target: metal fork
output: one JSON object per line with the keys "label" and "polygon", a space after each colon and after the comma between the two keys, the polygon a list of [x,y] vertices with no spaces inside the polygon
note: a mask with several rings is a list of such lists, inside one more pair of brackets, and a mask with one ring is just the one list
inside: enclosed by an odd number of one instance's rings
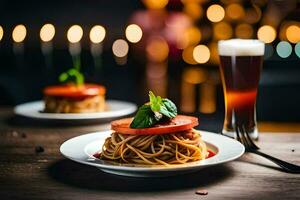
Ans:
{"label": "metal fork", "polygon": [[237,140],[241,142],[245,147],[245,151],[248,152],[250,152],[261,156],[273,162],[282,168],[284,171],[292,173],[300,173],[300,166],[292,164],[274,157],[259,151],[260,148],[254,143],[246,130],[244,126],[240,127],[236,126],[236,132]]}

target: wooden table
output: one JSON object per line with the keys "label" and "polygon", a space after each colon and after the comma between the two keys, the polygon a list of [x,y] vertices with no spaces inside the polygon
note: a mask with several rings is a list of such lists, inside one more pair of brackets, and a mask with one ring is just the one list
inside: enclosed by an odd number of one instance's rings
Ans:
{"label": "wooden table", "polygon": [[[1,109],[0,112],[0,199],[120,199],[240,199],[300,199],[300,174],[290,174],[279,171],[277,167],[265,159],[252,154],[246,154],[237,160],[226,164],[205,169],[195,173],[179,176],[159,178],[134,178],[111,175],[102,172],[94,167],[86,166],[65,159],[59,152],[59,147],[65,140],[84,133],[107,129],[109,124],[84,126],[49,125],[34,121],[15,118],[11,118],[12,114],[11,109]],[[263,151],[295,163],[300,164],[300,134],[292,133],[284,133],[268,134],[262,133],[259,143]],[[206,189],[209,195],[201,196],[194,194],[197,189]],[[43,147],[44,152],[39,152],[39,147]]]}

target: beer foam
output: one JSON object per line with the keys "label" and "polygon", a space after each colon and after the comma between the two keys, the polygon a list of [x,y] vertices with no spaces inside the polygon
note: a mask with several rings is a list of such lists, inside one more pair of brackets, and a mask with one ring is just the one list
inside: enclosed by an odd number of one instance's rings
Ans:
{"label": "beer foam", "polygon": [[264,48],[264,43],[258,40],[250,39],[231,39],[229,40],[220,40],[218,43],[218,51],[220,56],[263,56],[265,47]]}

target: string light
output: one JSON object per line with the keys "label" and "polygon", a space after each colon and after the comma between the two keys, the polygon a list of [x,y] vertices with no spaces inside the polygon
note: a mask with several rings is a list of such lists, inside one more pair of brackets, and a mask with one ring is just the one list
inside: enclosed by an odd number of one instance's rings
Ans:
{"label": "string light", "polygon": [[68,41],[72,43],[76,43],[80,41],[83,35],[83,28],[82,30],[81,26],[77,25],[74,25],[70,27],[67,33],[67,37]]}
{"label": "string light", "polygon": [[246,10],[245,17],[245,22],[252,24],[256,23],[261,19],[262,13],[261,9],[257,6],[253,4],[253,8],[250,8]]}
{"label": "string light", "polygon": [[207,10],[207,17],[210,21],[214,22],[218,22],[222,20],[224,18],[225,14],[224,8],[221,6],[217,4],[213,4],[215,5],[211,5]]}
{"label": "string light", "polygon": [[112,48],[113,54],[117,57],[125,57],[128,53],[129,49],[129,45],[128,44],[125,40],[121,39],[118,39],[113,43]]}
{"label": "string light", "polygon": [[201,18],[203,14],[203,10],[202,8],[198,2],[189,2],[191,3],[186,3],[184,6],[183,11],[188,14],[191,18],[195,20]]}
{"label": "string light", "polygon": [[226,22],[220,22],[216,24],[215,24],[213,28],[214,36],[217,40],[226,39],[228,39],[232,37],[233,32],[232,28],[230,24]]}
{"label": "string light", "polygon": [[43,42],[48,42],[52,40],[55,35],[55,27],[51,24],[46,24],[41,28],[40,33],[40,37]]}
{"label": "string light", "polygon": [[189,46],[197,44],[200,42],[202,35],[200,29],[199,29],[196,27],[190,27],[186,29],[183,34],[178,37],[177,46],[179,49],[183,49]]}
{"label": "string light", "polygon": [[295,47],[295,53],[300,59],[300,42],[296,44]]}
{"label": "string light", "polygon": [[257,35],[258,39],[266,43],[270,43],[274,41],[276,37],[276,31],[273,27],[268,25],[265,25],[261,27],[258,30]]}
{"label": "string light", "polygon": [[18,43],[21,42],[23,42],[26,36],[27,32],[26,27],[24,25],[20,24],[21,25],[17,25],[13,30],[12,35],[13,40]]}
{"label": "string light", "polygon": [[0,42],[2,40],[4,33],[2,26],[0,26]]}
{"label": "string light", "polygon": [[219,57],[217,45],[217,42],[211,42],[208,46],[210,50],[210,62],[213,64],[219,64]]}
{"label": "string light", "polygon": [[243,39],[247,39],[252,38],[253,34],[253,29],[251,25],[250,24],[246,24],[245,23],[237,25],[236,29],[235,30],[235,35],[239,38]]}
{"label": "string light", "polygon": [[138,25],[134,24],[130,24],[132,25],[128,25],[125,31],[125,34],[128,41],[132,43],[136,43],[140,41],[142,37],[143,33],[141,28]]}
{"label": "string light", "polygon": [[186,48],[185,48],[182,53],[182,57],[185,62],[189,64],[197,64],[197,63],[193,57],[193,54],[194,46],[190,46]]}
{"label": "string light", "polygon": [[104,39],[106,35],[106,31],[104,27],[100,25],[97,25],[91,28],[93,29],[90,30],[89,37],[91,42],[96,44],[101,43]]}
{"label": "string light", "polygon": [[167,43],[164,38],[158,37],[153,37],[155,38],[151,38],[148,42],[146,48],[147,55],[149,60],[157,62],[162,62],[166,60],[169,54],[169,47]]}
{"label": "string light", "polygon": [[161,9],[165,7],[168,4],[168,0],[143,0],[143,2],[147,8],[152,9]]}
{"label": "string light", "polygon": [[294,43],[296,43],[300,41],[300,27],[296,25],[293,25],[289,26],[286,30],[286,38],[287,38],[289,42]]}
{"label": "string light", "polygon": [[238,20],[244,17],[245,16],[245,12],[243,8],[240,4],[233,3],[233,4],[228,5],[226,8],[226,15],[230,18],[234,20]]}
{"label": "string light", "polygon": [[290,56],[292,52],[292,47],[290,43],[285,41],[282,41],[278,43],[276,49],[278,55],[282,58],[286,58]]}
{"label": "string light", "polygon": [[210,56],[210,52],[208,47],[205,45],[198,45],[194,48],[193,53],[193,57],[196,62],[201,63],[205,63],[209,60]]}

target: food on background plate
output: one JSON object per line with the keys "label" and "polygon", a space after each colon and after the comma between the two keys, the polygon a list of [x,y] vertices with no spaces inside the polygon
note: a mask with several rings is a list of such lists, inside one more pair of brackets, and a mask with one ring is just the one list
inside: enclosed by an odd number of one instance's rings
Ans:
{"label": "food on background plate", "polygon": [[45,108],[44,112],[53,113],[87,113],[100,112],[105,110],[105,87],[100,85],[92,84],[83,84],[81,85],[67,84],[65,85],[51,86],[44,88],[44,94]]}
{"label": "food on background plate", "polygon": [[104,111],[106,108],[105,99],[105,95],[106,91],[105,87],[100,85],[94,84],[89,84],[84,82],[84,77],[80,70],[80,63],[81,62],[77,61],[75,66],[67,71],[61,74],[59,77],[60,82],[64,83],[63,85],[49,86],[45,88],[43,92],[45,105],[44,112],[51,113],[91,113]]}
{"label": "food on background plate", "polygon": [[210,155],[205,143],[201,138],[200,132],[192,128],[198,125],[198,119],[194,117],[182,115],[177,115],[177,109],[175,104],[170,100],[159,96],[155,96],[152,92],[149,92],[150,101],[140,107],[134,118],[129,118],[113,121],[111,124],[111,128],[113,132],[110,137],[106,139],[101,151],[95,154],[95,157],[105,160],[114,161],[118,163],[140,164],[147,165],[163,165],[182,164],[194,161],[202,160],[213,155]]}

